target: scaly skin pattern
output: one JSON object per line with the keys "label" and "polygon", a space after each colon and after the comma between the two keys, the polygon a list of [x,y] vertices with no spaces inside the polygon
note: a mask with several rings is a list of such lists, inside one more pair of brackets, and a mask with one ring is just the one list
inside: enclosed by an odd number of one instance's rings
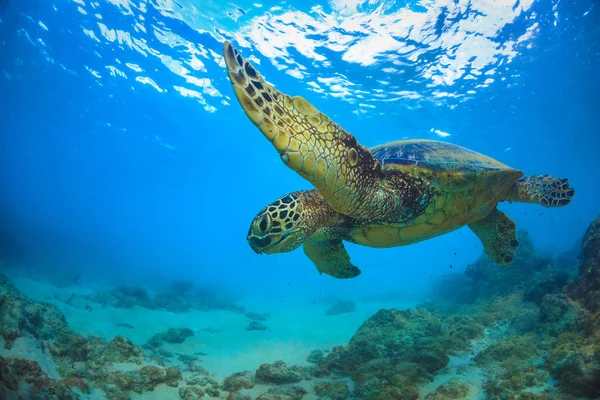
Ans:
{"label": "scaly skin pattern", "polygon": [[[385,174],[380,164],[368,150],[357,142],[355,138],[301,97],[290,97],[273,88],[230,43],[226,42],[224,46],[224,54],[229,76],[235,95],[246,114],[278,151],[284,163],[310,182],[319,190],[327,204],[336,212],[355,218],[364,219],[398,221],[405,219],[407,210],[412,214],[427,206],[426,202],[431,197],[429,185],[423,180],[401,173]],[[405,197],[404,188],[410,188]]]}
{"label": "scaly skin pattern", "polygon": [[258,213],[251,224],[247,237],[250,246],[258,254],[264,253],[269,254],[293,251],[302,244],[306,238],[323,229],[329,229],[332,234],[331,238],[347,239],[348,228],[354,225],[353,221],[349,218],[332,210],[327,204],[320,193],[315,190],[308,191],[298,191],[290,193],[274,201]]}
{"label": "scaly skin pattern", "polygon": [[575,191],[570,185],[569,180],[565,178],[561,179],[552,177],[548,175],[535,175],[520,179],[515,186],[510,199],[519,202],[537,203],[547,207],[559,207],[564,206],[570,203],[574,197]]}

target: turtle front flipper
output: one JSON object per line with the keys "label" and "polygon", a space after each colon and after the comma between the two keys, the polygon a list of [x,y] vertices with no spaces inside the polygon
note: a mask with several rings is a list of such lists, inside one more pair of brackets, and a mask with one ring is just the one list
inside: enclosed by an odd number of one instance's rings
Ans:
{"label": "turtle front flipper", "polygon": [[357,277],[361,272],[359,268],[353,265],[341,239],[335,239],[325,228],[306,239],[304,243],[304,252],[315,265],[320,273],[324,273],[338,279],[347,279]]}
{"label": "turtle front flipper", "polygon": [[519,244],[516,234],[516,224],[510,218],[500,211],[496,209],[483,219],[468,225],[471,230],[477,235],[482,242],[486,253],[497,264],[502,265],[511,264],[513,260],[515,252]]}
{"label": "turtle front flipper", "polygon": [[382,172],[381,165],[366,148],[358,143],[355,138],[301,97],[291,97],[280,92],[267,83],[261,74],[227,41],[224,46],[224,54],[230,80],[237,98],[245,113],[277,150],[285,164],[310,182],[320,191],[328,205],[336,212],[357,218],[379,218],[399,203],[401,207],[401,200],[397,193],[382,183]]}
{"label": "turtle front flipper", "polygon": [[532,203],[536,203],[548,207],[559,207],[568,205],[574,196],[575,191],[570,185],[569,180],[565,178],[561,179],[546,175],[533,175],[518,180],[514,185],[509,195],[509,201]]}

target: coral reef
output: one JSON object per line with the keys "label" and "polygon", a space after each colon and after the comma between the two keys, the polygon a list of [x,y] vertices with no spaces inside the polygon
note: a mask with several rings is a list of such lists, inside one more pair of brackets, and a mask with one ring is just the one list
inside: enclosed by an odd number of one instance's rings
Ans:
{"label": "coral reef", "polygon": [[347,313],[356,312],[356,304],[350,300],[345,301],[339,301],[330,306],[326,312],[326,316],[332,316]]}
{"label": "coral reef", "polygon": [[226,378],[223,382],[223,390],[231,392],[236,392],[242,389],[249,389],[253,388],[255,384],[254,379],[254,374],[249,371],[245,371],[236,373]]}
{"label": "coral reef", "polygon": [[325,357],[325,352],[321,350],[314,350],[309,353],[309,354],[306,359],[309,363],[315,364],[319,364],[324,361]]}
{"label": "coral reef", "polygon": [[573,300],[577,300],[584,308],[594,314],[600,312],[600,216],[591,223],[584,236],[582,243],[580,274],[579,278],[568,287],[567,291],[569,295]]}
{"label": "coral reef", "polygon": [[32,301],[18,291],[5,275],[0,274],[0,334],[4,339],[6,348],[11,348],[15,339],[24,335],[28,335],[41,340],[56,339],[54,338],[63,339],[68,332],[64,315],[54,306],[49,304],[36,302]]}
{"label": "coral reef", "polygon": [[317,382],[314,386],[314,391],[319,398],[323,400],[347,400],[350,396],[350,391],[346,382],[339,380],[337,381],[325,381]]}
{"label": "coral reef", "polygon": [[196,287],[192,282],[184,281],[175,281],[163,290],[152,294],[145,287],[122,285],[108,291],[96,293],[86,296],[86,299],[106,307],[125,308],[131,308],[136,306],[150,309],[163,310],[178,313],[187,311],[191,309],[206,311],[217,310],[224,310],[239,314],[243,314],[251,320],[265,321],[269,315],[246,310],[244,307],[236,305],[234,299],[222,294],[217,290],[201,287]]}
{"label": "coral reef", "polygon": [[299,382],[304,379],[299,373],[282,361],[277,361],[272,364],[263,364],[256,370],[255,375],[257,380],[268,383],[280,384],[295,383]]}
{"label": "coral reef", "polygon": [[[584,237],[578,279],[568,283],[576,268],[569,269],[565,260],[559,271],[551,258],[536,252],[526,233],[519,232],[520,246],[512,266],[496,266],[484,254],[461,275],[451,274],[434,285],[438,291],[431,302],[410,310],[381,309],[364,322],[345,345],[334,347],[331,351],[313,350],[306,358],[310,366],[293,366],[281,361],[261,364],[255,372],[245,371],[232,374],[221,382],[197,363],[199,354],[167,354],[164,343],[182,343],[195,333],[188,328],[173,328],[155,335],[142,348],[121,335],[108,340],[76,334],[68,326],[62,313],[55,306],[30,300],[17,290],[5,276],[0,275],[0,340],[8,353],[12,347],[18,349],[22,339],[38,344],[57,369],[48,370],[44,363],[8,356],[0,356],[0,398],[18,398],[73,399],[98,389],[109,400],[129,399],[136,394],[145,395],[156,390],[173,390],[181,399],[226,398],[230,400],[293,400],[307,398],[309,387],[320,400],[364,399],[369,400],[407,399],[444,400],[472,398],[539,400],[600,398],[600,219],[593,222]],[[122,287],[95,296],[104,304],[116,307],[148,307],[174,311],[189,308],[226,309],[249,318],[248,330],[264,330],[268,315],[251,312],[221,299],[207,290],[182,281],[173,283],[163,292],[153,295],[142,288]],[[330,307],[329,316],[355,310],[354,303],[341,302]]]}
{"label": "coral reef", "polygon": [[527,232],[521,230],[517,234],[519,245],[512,264],[508,267],[500,267],[496,264],[484,253],[475,263],[468,266],[464,275],[473,279],[476,285],[477,297],[486,297],[498,294],[503,295],[513,292],[517,289],[527,287],[526,282],[530,282],[537,273],[553,266],[553,261],[551,257],[536,252],[532,242]]}
{"label": "coral reef", "polygon": [[394,358],[417,363],[426,370],[432,372],[441,368],[448,363],[448,356],[442,345],[444,336],[441,321],[427,310],[423,309],[407,310],[403,311],[382,309],[366,321],[353,336],[347,346],[334,348],[321,365],[320,368],[349,376],[353,376],[361,365],[377,359],[390,359]]}
{"label": "coral reef", "polygon": [[550,380],[549,373],[538,365],[533,366],[518,366],[513,368],[509,368],[505,370],[500,374],[492,379],[488,379],[485,383],[485,392],[492,398],[523,398],[528,393],[532,393],[528,390],[535,389],[537,391],[544,388]]}
{"label": "coral reef", "polygon": [[256,400],[301,400],[307,392],[305,389],[299,386],[284,386],[271,388],[266,392],[258,396]]}
{"label": "coral reef", "polygon": [[468,398],[468,397],[472,391],[472,387],[468,384],[457,378],[454,378],[438,387],[434,393],[428,394],[425,398],[425,400],[458,400]]}
{"label": "coral reef", "polygon": [[13,398],[21,398],[20,386],[24,384],[28,386],[27,390],[32,398],[55,400],[74,400],[79,397],[72,391],[76,389],[83,393],[87,393],[89,390],[88,384],[78,377],[71,375],[63,379],[57,380],[50,379],[42,370],[37,362],[28,360],[4,358],[0,356],[0,398],[6,399]]}
{"label": "coral reef", "polygon": [[109,306],[117,308],[131,308],[135,306],[150,308],[150,296],[146,289],[142,287],[130,287],[121,285],[107,292],[95,293],[88,296],[90,300],[101,304],[104,306]]}

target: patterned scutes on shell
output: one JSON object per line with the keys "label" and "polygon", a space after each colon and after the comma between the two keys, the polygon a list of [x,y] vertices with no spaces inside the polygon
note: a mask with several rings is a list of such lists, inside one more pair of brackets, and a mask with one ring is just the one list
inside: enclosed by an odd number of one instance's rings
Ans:
{"label": "patterned scutes on shell", "polygon": [[460,172],[465,173],[474,172],[497,171],[511,168],[487,156],[460,146],[443,142],[424,140],[404,140],[380,145],[370,149],[373,156],[381,162],[384,167],[392,165],[425,169],[435,172]]}

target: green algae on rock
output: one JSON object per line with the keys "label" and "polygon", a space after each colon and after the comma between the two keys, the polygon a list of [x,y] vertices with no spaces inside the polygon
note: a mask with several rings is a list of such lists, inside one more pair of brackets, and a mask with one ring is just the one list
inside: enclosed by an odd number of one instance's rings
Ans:
{"label": "green algae on rock", "polygon": [[582,250],[581,257],[580,274],[579,278],[568,287],[567,292],[572,299],[579,301],[582,306],[592,313],[595,314],[600,312],[600,217],[592,222],[588,228],[582,240]]}
{"label": "green algae on rock", "polygon": [[350,396],[350,391],[346,382],[342,380],[338,380],[336,381],[323,381],[315,383],[313,390],[316,394],[320,400],[347,400]]}
{"label": "green algae on rock", "polygon": [[231,392],[236,392],[242,389],[249,389],[253,388],[255,384],[254,379],[254,374],[249,371],[245,371],[236,373],[224,379],[222,386],[223,390]]}
{"label": "green algae on rock", "polygon": [[80,378],[75,376],[69,376],[63,379],[57,380],[50,379],[41,369],[37,362],[29,360],[6,358],[0,356],[0,398],[6,399],[13,398],[18,399],[22,398],[22,385],[26,385],[28,394],[35,399],[62,400],[75,400],[79,397],[73,392],[74,388],[85,394],[90,390],[88,384]]}
{"label": "green algae on rock", "polygon": [[270,388],[267,392],[260,395],[255,400],[301,400],[307,393],[306,389],[300,386],[283,386]]}
{"label": "green algae on rock", "polygon": [[472,391],[472,387],[458,378],[452,378],[452,379],[438,387],[434,392],[427,395],[424,400],[459,400],[468,398],[468,397]]}
{"label": "green algae on rock", "polygon": [[256,379],[263,382],[278,384],[284,384],[300,382],[303,378],[302,375],[291,368],[283,361],[277,361],[271,364],[261,364],[255,373]]}
{"label": "green algae on rock", "polygon": [[441,344],[443,340],[443,334],[441,322],[438,318],[425,309],[418,309],[401,311],[382,309],[366,321],[353,336],[347,346],[334,348],[319,367],[320,371],[326,370],[341,373],[348,376],[353,376],[359,366],[375,359],[395,358],[405,361],[411,361],[421,365],[427,370],[431,372],[443,367],[448,363],[449,359],[446,351]]}

